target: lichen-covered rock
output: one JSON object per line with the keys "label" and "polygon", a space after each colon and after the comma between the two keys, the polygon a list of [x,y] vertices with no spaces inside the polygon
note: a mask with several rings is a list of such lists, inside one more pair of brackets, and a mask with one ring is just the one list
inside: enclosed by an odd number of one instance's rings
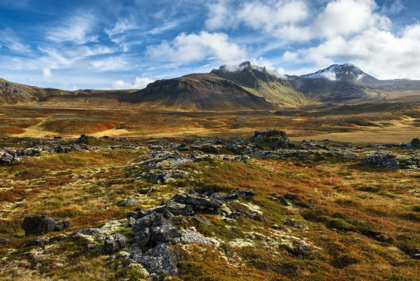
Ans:
{"label": "lichen-covered rock", "polygon": [[189,228],[181,230],[180,231],[180,241],[184,243],[201,243],[209,246],[214,244],[214,239],[210,239],[205,237],[200,233],[192,229],[187,229]]}
{"label": "lichen-covered rock", "polygon": [[138,200],[134,198],[129,198],[131,199],[126,199],[119,202],[118,205],[119,206],[124,206],[137,204],[141,202],[141,201]]}
{"label": "lichen-covered rock", "polygon": [[126,245],[126,237],[121,234],[116,234],[109,236],[105,239],[104,246],[106,253],[111,254],[117,251],[118,250],[123,249]]}
{"label": "lichen-covered rock", "polygon": [[145,228],[152,226],[154,221],[156,218],[155,214],[152,213],[152,214],[147,215],[137,220],[135,225],[136,231],[136,232]]}
{"label": "lichen-covered rock", "polygon": [[182,215],[183,216],[187,216],[194,215],[194,209],[192,205],[184,204],[177,202],[173,200],[171,200],[166,203],[166,209],[171,213],[176,216]]}
{"label": "lichen-covered rock", "polygon": [[151,235],[151,240],[155,242],[168,242],[175,238],[179,237],[180,235],[177,228],[176,227],[168,226],[159,226],[154,229]]}
{"label": "lichen-covered rock", "polygon": [[149,273],[153,273],[159,275],[167,273],[172,274],[177,274],[177,270],[176,265],[179,258],[173,249],[167,244],[160,244],[150,249],[142,255],[139,261]]}
{"label": "lichen-covered rock", "polygon": [[276,150],[274,149],[288,148],[290,142],[287,136],[286,132],[277,130],[269,130],[262,132],[258,132],[258,131],[254,133],[253,141],[257,143],[265,142],[269,145],[271,149]]}
{"label": "lichen-covered rock", "polygon": [[375,167],[379,167],[397,169],[399,168],[399,163],[395,155],[389,154],[379,151],[378,151],[363,159],[362,162],[363,165],[370,165]]}

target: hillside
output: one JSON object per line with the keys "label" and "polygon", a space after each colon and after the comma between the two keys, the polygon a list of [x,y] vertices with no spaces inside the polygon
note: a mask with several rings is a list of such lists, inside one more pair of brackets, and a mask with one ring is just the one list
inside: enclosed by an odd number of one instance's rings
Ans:
{"label": "hillside", "polygon": [[253,65],[249,62],[245,62],[236,67],[232,67],[224,65],[217,69],[210,71],[212,73],[229,80],[239,85],[246,90],[256,95],[264,98],[268,101],[283,106],[300,106],[307,103],[306,97],[301,93],[295,90],[290,82],[285,77],[281,77],[277,72],[268,70],[267,68]]}
{"label": "hillside", "polygon": [[38,101],[45,100],[47,97],[55,95],[69,95],[71,92],[55,89],[34,87],[10,82],[0,78],[0,104],[8,104],[25,103]]}
{"label": "hillside", "polygon": [[175,79],[160,80],[150,84],[145,89],[129,95],[122,96],[119,101],[128,102],[149,108],[167,108],[175,110],[205,110],[215,111],[220,110],[269,110],[275,108],[274,106],[263,98],[259,97],[235,84],[225,79],[219,77],[213,74],[192,74]]}

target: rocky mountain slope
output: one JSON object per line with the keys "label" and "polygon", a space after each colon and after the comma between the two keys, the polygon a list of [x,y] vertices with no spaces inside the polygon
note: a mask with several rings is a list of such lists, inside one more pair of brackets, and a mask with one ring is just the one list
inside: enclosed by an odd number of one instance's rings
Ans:
{"label": "rocky mountain slope", "polygon": [[54,95],[67,95],[71,93],[69,92],[56,89],[53,89],[34,87],[24,85],[10,82],[0,78],[0,104],[7,104],[24,103],[44,100],[48,97]]}
{"label": "rocky mountain slope", "polygon": [[253,65],[249,62],[245,62],[236,67],[230,67],[225,65],[216,70],[216,69],[210,72],[228,80],[229,80],[239,85],[243,88],[253,93],[258,96],[265,98],[268,101],[283,106],[297,106],[307,104],[307,99],[303,94],[295,90],[290,82],[275,71],[268,70],[267,68]]}
{"label": "rocky mountain slope", "polygon": [[232,82],[212,74],[193,74],[174,79],[157,81],[148,85],[146,89],[122,97],[120,101],[140,104],[149,108],[166,108],[188,110],[208,110],[212,111],[221,110],[269,110],[275,108],[273,104],[270,103],[263,98],[255,95]]}

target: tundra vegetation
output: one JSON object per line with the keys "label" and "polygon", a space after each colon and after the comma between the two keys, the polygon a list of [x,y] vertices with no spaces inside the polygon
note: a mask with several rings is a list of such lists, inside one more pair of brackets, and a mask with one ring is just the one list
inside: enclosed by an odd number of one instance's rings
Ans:
{"label": "tundra vegetation", "polygon": [[[270,130],[234,136],[214,137],[192,136],[165,138],[131,138],[82,136],[77,138],[29,138],[7,137],[1,139],[0,196],[0,245],[1,266],[0,279],[5,280],[222,280],[417,280],[420,275],[420,225],[419,140],[409,140],[400,144],[354,144],[330,140],[291,141],[283,131]],[[350,122],[358,127],[377,125],[384,121],[354,118]],[[52,131],[59,130],[51,123],[42,123]],[[340,119],[333,122],[347,124],[350,119]],[[391,124],[402,119],[386,117]],[[202,116],[193,122],[204,122]]]}

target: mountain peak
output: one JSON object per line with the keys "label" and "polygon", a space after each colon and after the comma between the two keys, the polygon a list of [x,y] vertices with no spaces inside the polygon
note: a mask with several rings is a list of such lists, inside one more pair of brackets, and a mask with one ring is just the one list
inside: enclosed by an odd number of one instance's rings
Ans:
{"label": "mountain peak", "polygon": [[359,81],[365,83],[376,83],[378,80],[375,78],[364,72],[358,67],[353,64],[349,63],[343,64],[334,64],[324,69],[318,71],[314,73],[300,76],[304,78],[315,79],[327,79],[333,81],[351,81],[355,82]]}

